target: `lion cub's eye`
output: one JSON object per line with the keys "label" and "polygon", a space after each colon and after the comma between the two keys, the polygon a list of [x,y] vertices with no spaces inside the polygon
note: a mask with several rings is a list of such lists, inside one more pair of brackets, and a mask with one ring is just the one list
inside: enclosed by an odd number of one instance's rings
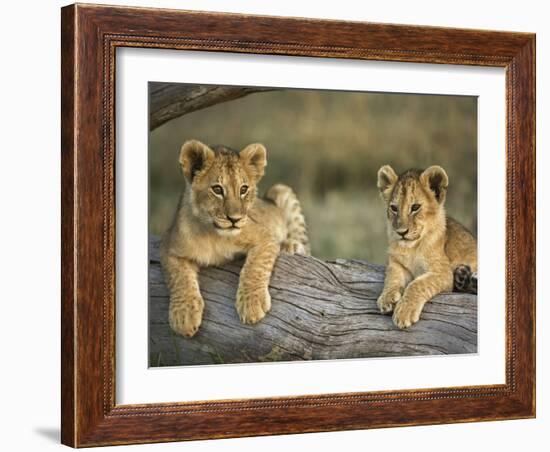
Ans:
{"label": "lion cub's eye", "polygon": [[212,190],[214,194],[219,195],[223,195],[224,191],[222,186],[220,185],[215,185],[211,187],[211,191]]}
{"label": "lion cub's eye", "polygon": [[246,185],[242,185],[240,189],[240,193],[241,195],[245,195],[248,191],[249,187]]}
{"label": "lion cub's eye", "polygon": [[416,212],[420,209],[421,205],[416,203],[411,206],[411,212]]}
{"label": "lion cub's eye", "polygon": [[391,211],[395,213],[396,211],[397,213],[398,209],[397,205],[393,204],[391,204],[390,207]]}

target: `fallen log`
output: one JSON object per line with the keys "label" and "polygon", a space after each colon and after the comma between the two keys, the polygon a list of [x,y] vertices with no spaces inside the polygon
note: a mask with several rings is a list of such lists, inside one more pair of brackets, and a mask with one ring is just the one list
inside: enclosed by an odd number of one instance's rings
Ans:
{"label": "fallen log", "polygon": [[376,300],[383,287],[384,267],[357,260],[341,260],[327,262],[308,256],[282,254],[277,260],[269,288],[272,298],[272,309],[259,324],[251,326],[241,324],[234,306],[235,295],[242,261],[200,270],[200,288],[205,301],[203,321],[198,333],[192,338],[184,338],[174,333],[167,324],[169,300],[159,261],[159,238],[151,235],[149,242],[149,366],[165,366],[252,362],[305,360],[477,353],[477,295],[446,293],[437,296],[425,306],[420,322],[405,331],[395,327],[390,316],[380,314],[376,305]]}

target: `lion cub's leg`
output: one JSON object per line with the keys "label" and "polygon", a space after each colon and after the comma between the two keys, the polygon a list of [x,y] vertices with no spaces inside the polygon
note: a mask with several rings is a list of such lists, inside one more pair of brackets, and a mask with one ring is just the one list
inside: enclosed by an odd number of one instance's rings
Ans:
{"label": "lion cub's leg", "polygon": [[438,294],[445,291],[451,291],[453,286],[453,274],[450,269],[444,270],[427,272],[412,281],[405,290],[401,299],[397,304],[394,310],[393,318],[394,324],[400,328],[407,328],[418,321],[425,303]]}
{"label": "lion cub's leg", "polygon": [[395,305],[401,298],[404,288],[412,278],[412,275],[399,263],[390,258],[387,266],[383,290],[377,301],[378,307],[382,313],[391,313],[393,310]]}
{"label": "lion cub's leg", "polygon": [[242,323],[249,324],[254,324],[260,321],[271,308],[271,298],[268,291],[268,287],[274,265],[280,250],[280,245],[275,242],[267,242],[254,247],[248,251],[245,263],[240,274],[239,284],[236,301],[236,308]]}
{"label": "lion cub's leg", "polygon": [[164,255],[161,259],[164,270],[166,282],[170,292],[169,321],[171,327],[175,332],[188,337],[193,336],[198,330],[201,323],[204,306],[204,302],[199,290],[198,273],[198,266],[194,263],[186,259],[170,255]]}

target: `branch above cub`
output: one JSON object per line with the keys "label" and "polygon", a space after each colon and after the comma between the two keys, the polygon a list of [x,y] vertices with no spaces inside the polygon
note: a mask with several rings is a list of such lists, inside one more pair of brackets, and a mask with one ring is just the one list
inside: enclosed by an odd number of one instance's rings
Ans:
{"label": "branch above cub", "polygon": [[180,151],[179,162],[186,183],[172,225],[162,238],[161,249],[161,261],[170,295],[169,322],[174,331],[185,336],[192,336],[197,332],[202,320],[204,301],[199,288],[198,274],[201,267],[220,265],[245,254],[246,260],[241,272],[236,301],[236,308],[243,323],[258,323],[272,307],[268,286],[274,264],[280,251],[307,253],[309,248],[305,222],[299,203],[291,188],[281,184],[273,186],[264,198],[257,197],[257,185],[264,173],[267,162],[267,152],[265,147],[258,143],[248,145],[239,152],[225,146],[208,146],[194,139],[184,143]]}

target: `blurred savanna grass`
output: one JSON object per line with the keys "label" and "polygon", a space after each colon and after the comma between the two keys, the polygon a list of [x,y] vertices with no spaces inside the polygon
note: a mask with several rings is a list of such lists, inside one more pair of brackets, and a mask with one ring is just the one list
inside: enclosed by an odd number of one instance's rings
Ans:
{"label": "blurred savanna grass", "polygon": [[223,144],[240,150],[251,142],[262,142],[269,150],[266,174],[260,184],[260,195],[274,182],[288,183],[297,192],[306,216],[312,247],[312,254],[322,259],[351,258],[384,264],[386,243],[384,208],[376,187],[376,172],[384,164],[390,164],[398,173],[410,168],[424,168],[434,164],[442,165],[448,173],[450,181],[446,204],[448,213],[463,223],[476,234],[477,227],[477,97],[285,89],[257,93],[188,114],[164,124],[151,132],[149,145],[150,177],[150,233],[161,234],[168,228],[173,217],[184,182],[177,159],[183,141],[193,138],[209,144]]}

